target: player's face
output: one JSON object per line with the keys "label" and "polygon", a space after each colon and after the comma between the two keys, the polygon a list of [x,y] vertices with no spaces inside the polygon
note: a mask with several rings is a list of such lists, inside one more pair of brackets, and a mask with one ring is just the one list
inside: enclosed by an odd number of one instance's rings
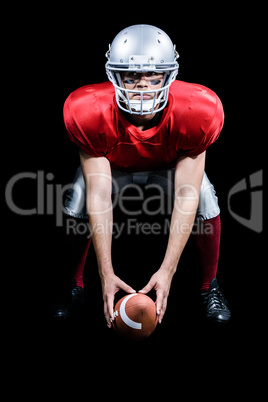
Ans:
{"label": "player's face", "polygon": [[[124,88],[129,90],[146,91],[152,90],[152,93],[147,93],[143,95],[143,100],[153,99],[155,95],[154,90],[159,89],[163,86],[163,74],[155,72],[145,72],[141,73],[130,71],[131,72],[122,73],[122,80]],[[135,92],[129,92],[128,94],[130,100],[134,99],[138,100],[142,99],[140,93],[135,94]]]}

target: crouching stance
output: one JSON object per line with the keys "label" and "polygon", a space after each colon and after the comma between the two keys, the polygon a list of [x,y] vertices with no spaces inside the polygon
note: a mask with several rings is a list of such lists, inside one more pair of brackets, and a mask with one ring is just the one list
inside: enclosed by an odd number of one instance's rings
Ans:
{"label": "crouching stance", "polygon": [[[154,26],[136,25],[125,29],[116,36],[108,50],[106,68],[109,81],[104,83],[84,86],[71,93],[64,104],[64,120],[70,139],[76,143],[80,150],[81,167],[77,172],[73,189],[67,196],[65,207],[67,213],[78,218],[88,217],[91,227],[112,227],[113,217],[111,194],[136,181],[152,182],[172,189],[174,200],[168,243],[163,261],[159,261],[159,268],[140,292],[147,294],[153,288],[156,292],[156,306],[160,323],[167,308],[167,300],[173,277],[196,218],[204,227],[209,224],[212,230],[195,233],[202,272],[201,279],[201,293],[204,317],[221,322],[229,321],[231,315],[216,279],[220,240],[220,213],[214,189],[204,172],[206,149],[218,138],[223,125],[224,115],[221,101],[214,92],[204,86],[175,80],[178,70],[178,53],[167,34]],[[105,317],[109,328],[113,319],[114,295],[120,288],[129,293],[136,292],[115,274],[112,264],[111,251],[112,231],[93,231],[92,240],[96,254],[102,287]],[[82,278],[84,262],[90,240],[74,273],[74,293],[84,292]],[[167,185],[171,180],[172,186]]]}

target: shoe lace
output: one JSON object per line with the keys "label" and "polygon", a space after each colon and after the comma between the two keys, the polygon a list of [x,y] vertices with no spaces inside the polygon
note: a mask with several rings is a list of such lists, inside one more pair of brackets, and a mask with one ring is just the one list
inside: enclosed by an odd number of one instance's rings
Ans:
{"label": "shoe lace", "polygon": [[205,295],[205,299],[207,303],[207,307],[210,308],[216,308],[223,309],[225,306],[225,299],[222,293],[219,289],[213,288]]}

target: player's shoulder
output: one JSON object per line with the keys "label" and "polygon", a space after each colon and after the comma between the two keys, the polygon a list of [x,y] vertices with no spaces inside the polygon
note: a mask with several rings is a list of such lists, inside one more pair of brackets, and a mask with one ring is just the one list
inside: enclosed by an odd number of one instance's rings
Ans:
{"label": "player's shoulder", "polygon": [[189,132],[202,131],[206,133],[210,129],[217,125],[221,126],[224,119],[224,113],[222,104],[216,93],[210,89],[202,85],[179,81],[174,81],[171,87],[171,93],[173,100],[172,112],[175,120],[180,125],[183,121],[183,125],[188,127]]}
{"label": "player's shoulder", "polygon": [[113,115],[113,103],[114,89],[112,83],[108,82],[103,82],[105,83],[87,85],[77,89],[69,95],[65,102],[63,110],[64,119],[66,127],[72,128],[74,125],[85,133],[91,133],[98,132],[98,128],[103,125],[105,121],[111,120]]}
{"label": "player's shoulder", "polygon": [[216,93],[207,87],[200,84],[191,83],[177,80],[171,84],[170,91],[174,99],[174,106],[180,108],[183,106],[188,110],[193,111],[205,109],[209,107],[215,109],[219,100],[219,99]]}
{"label": "player's shoulder", "polygon": [[180,149],[187,150],[188,155],[196,155],[202,152],[212,143],[217,139],[223,126],[224,116],[223,108],[220,100],[214,91],[202,85],[189,83],[181,81],[175,81],[170,88],[170,92],[173,100],[170,118],[173,123],[174,130],[177,134]]}
{"label": "player's shoulder", "polygon": [[110,133],[110,141],[114,141],[113,137],[107,127],[109,126],[107,122],[112,121],[114,112],[113,111],[113,98],[114,92],[113,85],[109,82],[104,82],[106,83],[87,85],[77,89],[69,95],[65,102],[63,112],[65,125],[70,138],[82,149],[93,156],[102,156],[105,154],[108,141],[106,137],[101,133]]}
{"label": "player's shoulder", "polygon": [[[74,113],[84,112],[84,110],[92,110],[90,105],[94,104],[94,111],[97,111],[104,107],[112,103],[114,91],[113,85],[109,82],[103,82],[105,83],[94,84],[82,86],[71,93],[66,100],[64,105],[65,109],[67,108]],[[98,106],[98,108],[95,107]]]}

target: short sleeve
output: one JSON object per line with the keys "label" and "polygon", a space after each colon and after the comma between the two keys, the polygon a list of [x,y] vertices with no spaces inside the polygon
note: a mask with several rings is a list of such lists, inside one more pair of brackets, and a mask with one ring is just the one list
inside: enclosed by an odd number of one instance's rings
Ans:
{"label": "short sleeve", "polygon": [[212,144],[217,140],[221,132],[224,122],[224,113],[222,104],[220,100],[215,93],[216,98],[215,101],[215,106],[212,111],[211,108],[209,115],[206,110],[203,114],[202,118],[200,118],[200,124],[198,128],[191,133],[190,131],[189,135],[190,141],[184,141],[180,150],[180,153],[186,156],[196,156],[202,153]]}
{"label": "short sleeve", "polygon": [[86,113],[83,109],[79,109],[79,105],[73,104],[71,98],[72,93],[67,99],[64,105],[63,112],[63,116],[66,129],[71,140],[81,149],[86,153],[94,157],[105,156],[106,152],[106,148],[105,143],[102,136],[98,134],[95,128],[97,124],[90,124],[93,118],[88,111]]}

